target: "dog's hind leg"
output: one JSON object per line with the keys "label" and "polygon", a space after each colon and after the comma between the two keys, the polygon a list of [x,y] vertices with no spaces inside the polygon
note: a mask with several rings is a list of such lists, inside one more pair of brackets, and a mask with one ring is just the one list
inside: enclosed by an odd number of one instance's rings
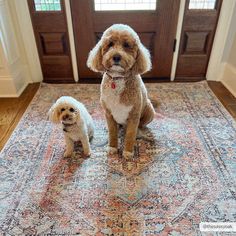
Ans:
{"label": "dog's hind leg", "polygon": [[145,126],[153,120],[155,113],[155,111],[152,104],[150,100],[148,99],[146,107],[145,107],[140,120],[139,127],[141,128]]}

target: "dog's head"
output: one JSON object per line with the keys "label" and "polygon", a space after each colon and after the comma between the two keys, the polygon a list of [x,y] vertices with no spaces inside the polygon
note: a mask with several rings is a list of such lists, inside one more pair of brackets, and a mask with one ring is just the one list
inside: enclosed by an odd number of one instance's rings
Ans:
{"label": "dog's head", "polygon": [[139,74],[143,74],[151,69],[151,63],[150,54],[148,50],[144,47],[139,38],[137,34],[132,28],[127,25],[119,24],[115,24],[108,28],[103,34],[102,38],[97,44],[91,51],[88,58],[87,62],[87,66],[92,70],[96,72],[103,72],[107,71],[113,73],[124,75],[128,72],[132,72],[133,75]]}
{"label": "dog's head", "polygon": [[79,110],[77,104],[76,106],[77,101],[73,98],[69,96],[62,96],[53,104],[48,113],[49,117],[50,118],[48,119],[54,123],[58,123],[62,122],[66,124],[72,124],[78,121],[79,115]]}

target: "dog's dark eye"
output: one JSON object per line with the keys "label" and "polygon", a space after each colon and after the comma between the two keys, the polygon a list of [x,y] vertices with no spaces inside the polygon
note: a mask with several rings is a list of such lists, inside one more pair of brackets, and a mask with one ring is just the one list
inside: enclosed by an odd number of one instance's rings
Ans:
{"label": "dog's dark eye", "polygon": [[75,112],[74,108],[70,108],[69,111],[71,112]]}
{"label": "dog's dark eye", "polygon": [[65,108],[63,108],[62,107],[61,112],[65,111]]}
{"label": "dog's dark eye", "polygon": [[124,49],[125,48],[130,48],[130,47],[129,43],[125,42],[123,44]]}
{"label": "dog's dark eye", "polygon": [[112,42],[111,41],[108,45],[109,48],[113,46],[115,44]]}

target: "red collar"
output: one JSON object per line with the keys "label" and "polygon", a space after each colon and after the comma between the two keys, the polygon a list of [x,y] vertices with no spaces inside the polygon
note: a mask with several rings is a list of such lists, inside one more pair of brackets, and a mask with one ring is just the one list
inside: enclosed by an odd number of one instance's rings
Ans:
{"label": "red collar", "polygon": [[112,89],[116,89],[116,81],[126,78],[127,77],[113,77],[106,72],[106,75],[112,80],[111,85],[110,85]]}

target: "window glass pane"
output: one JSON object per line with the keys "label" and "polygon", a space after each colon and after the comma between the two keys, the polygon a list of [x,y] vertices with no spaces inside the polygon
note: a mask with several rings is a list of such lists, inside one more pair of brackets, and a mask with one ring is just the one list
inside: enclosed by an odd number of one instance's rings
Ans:
{"label": "window glass pane", "polygon": [[156,4],[157,0],[94,0],[95,11],[105,11],[124,10],[155,10],[156,8]]}
{"label": "window glass pane", "polygon": [[35,5],[36,11],[41,11],[41,6],[40,5],[36,5],[36,7]]}
{"label": "window glass pane", "polygon": [[61,11],[61,4],[60,0],[34,0],[35,8],[36,11]]}
{"label": "window glass pane", "polygon": [[47,10],[47,6],[44,4],[41,5],[42,11],[46,11]]}
{"label": "window glass pane", "polygon": [[56,11],[60,11],[61,9],[61,8],[60,4],[55,4],[55,9]]}
{"label": "window glass pane", "polygon": [[215,6],[216,0],[190,0],[189,5],[189,9],[215,9]]}

